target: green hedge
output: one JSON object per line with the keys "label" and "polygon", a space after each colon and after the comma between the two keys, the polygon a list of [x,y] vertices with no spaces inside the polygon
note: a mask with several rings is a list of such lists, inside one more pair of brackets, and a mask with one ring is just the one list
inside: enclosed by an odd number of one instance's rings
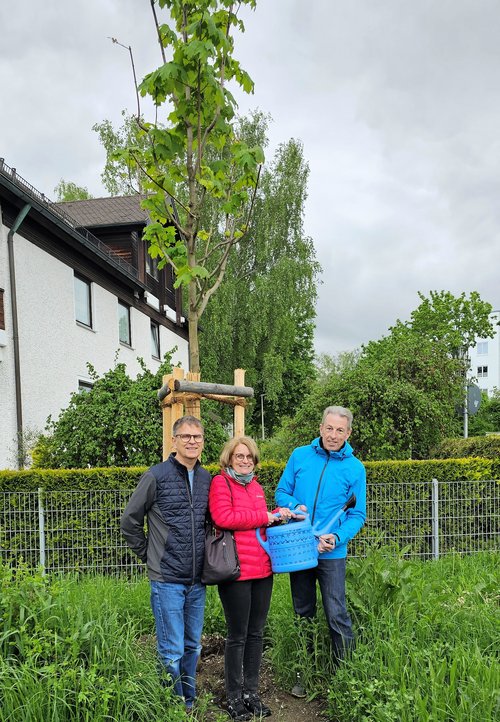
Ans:
{"label": "green hedge", "polygon": [[[35,496],[30,499],[31,508],[27,512],[23,494],[14,492],[35,492],[41,487],[43,505],[51,514],[47,532],[51,568],[91,568],[99,571],[132,568],[137,562],[125,547],[120,535],[119,522],[120,513],[145,468],[131,468],[7,471],[0,471],[0,556],[10,561],[20,555],[30,564],[37,564],[38,555],[38,503]],[[500,459],[469,458],[422,461],[383,461],[366,463],[368,490],[368,516],[366,525],[350,546],[351,553],[364,556],[368,545],[393,542],[413,555],[430,556],[432,549],[432,478],[442,482],[439,487],[440,523],[440,550],[471,551],[471,538],[478,548],[490,548],[494,545],[500,522],[498,510],[498,480],[500,476]],[[265,490],[270,508],[274,502],[274,493],[283,469],[283,463],[263,462],[259,470],[259,478]],[[219,468],[211,464],[208,468],[213,475]]]}
{"label": "green hedge", "polygon": [[500,435],[491,435],[487,436],[477,436],[466,438],[456,438],[444,439],[433,451],[433,457],[437,459],[465,458],[470,457],[481,457],[491,459],[500,459]]}
{"label": "green hedge", "polygon": [[[495,479],[500,479],[500,456],[496,458],[453,458],[426,460],[384,461],[365,462],[368,484],[408,483],[427,482],[434,478],[440,481]],[[145,467],[136,467],[124,468],[113,468],[30,470],[21,471],[11,470],[0,471],[0,491],[35,491],[40,487],[47,490],[126,489],[134,489],[141,474],[145,471]],[[268,461],[261,464],[258,471],[259,479],[266,491],[268,502],[272,504],[273,495],[284,467],[284,463]],[[205,467],[214,475],[218,470],[218,465],[210,464]],[[476,437],[481,440],[486,437]]]}

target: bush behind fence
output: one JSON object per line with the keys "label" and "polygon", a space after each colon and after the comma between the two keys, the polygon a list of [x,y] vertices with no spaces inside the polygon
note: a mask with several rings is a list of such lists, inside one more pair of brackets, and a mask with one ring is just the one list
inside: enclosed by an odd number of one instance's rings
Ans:
{"label": "bush behind fence", "polygon": [[[141,566],[125,545],[119,527],[121,513],[144,468],[119,469],[39,470],[19,472],[0,472],[0,560],[15,564],[21,560],[31,566],[41,563],[50,571],[134,572]],[[368,545],[393,544],[406,549],[409,556],[429,558],[452,551],[461,553],[498,548],[500,521],[500,461],[489,459],[463,459],[457,460],[391,462],[367,462],[367,524],[349,547],[351,555],[364,556]],[[283,468],[281,463],[267,462],[258,471],[270,505]],[[213,474],[216,467],[209,467]]]}

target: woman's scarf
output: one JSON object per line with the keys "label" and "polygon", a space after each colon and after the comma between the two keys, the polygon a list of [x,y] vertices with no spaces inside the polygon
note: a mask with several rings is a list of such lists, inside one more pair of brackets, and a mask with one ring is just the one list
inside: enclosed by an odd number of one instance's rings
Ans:
{"label": "woman's scarf", "polygon": [[238,483],[245,486],[251,482],[255,475],[253,471],[247,474],[239,474],[231,467],[226,467],[225,472],[233,479]]}

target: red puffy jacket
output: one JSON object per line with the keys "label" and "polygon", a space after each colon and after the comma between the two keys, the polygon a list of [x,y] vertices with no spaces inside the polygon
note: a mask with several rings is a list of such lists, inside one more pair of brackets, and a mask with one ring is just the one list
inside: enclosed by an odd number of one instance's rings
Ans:
{"label": "red puffy jacket", "polygon": [[256,528],[267,526],[268,517],[267,512],[267,506],[263,489],[254,476],[250,483],[243,485],[232,479],[222,470],[212,481],[209,493],[209,510],[215,525],[223,529],[233,530],[240,563],[241,573],[238,581],[269,577],[272,573],[271,564],[269,556],[259,543],[256,537]]}

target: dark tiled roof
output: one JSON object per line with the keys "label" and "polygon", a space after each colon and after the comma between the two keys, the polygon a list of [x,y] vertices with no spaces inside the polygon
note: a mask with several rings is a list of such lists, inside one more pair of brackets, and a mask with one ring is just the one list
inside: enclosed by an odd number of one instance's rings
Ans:
{"label": "dark tiled roof", "polygon": [[144,196],[138,194],[130,196],[122,196],[92,199],[62,202],[53,204],[56,208],[58,207],[74,219],[79,226],[88,228],[104,226],[114,226],[122,224],[144,224],[148,222],[147,212],[139,207]]}

